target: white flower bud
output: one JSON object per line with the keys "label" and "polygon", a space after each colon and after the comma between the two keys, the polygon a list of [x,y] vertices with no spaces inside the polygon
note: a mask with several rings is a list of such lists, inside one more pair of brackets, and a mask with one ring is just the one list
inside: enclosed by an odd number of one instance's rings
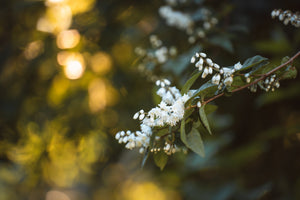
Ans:
{"label": "white flower bud", "polygon": [[248,76],[246,79],[247,84],[248,82],[249,84],[251,80]]}
{"label": "white flower bud", "polygon": [[206,61],[209,66],[213,66],[213,63],[211,59],[209,58],[207,58]]}
{"label": "white flower bud", "polygon": [[139,153],[142,154],[143,154],[145,150],[142,146],[139,150]]}
{"label": "white flower bud", "polygon": [[208,68],[208,73],[211,74],[213,73],[213,68],[211,67]]}
{"label": "white flower bud", "polygon": [[212,78],[212,83],[216,85],[218,85],[220,81],[221,77],[220,74],[215,74]]}
{"label": "white flower bud", "polygon": [[125,133],[124,131],[121,131],[120,134],[122,137],[126,134]]}
{"label": "white flower bud", "polygon": [[204,78],[207,76],[209,71],[207,67],[206,68],[205,67],[201,77]]}
{"label": "white flower bud", "polygon": [[115,135],[115,139],[118,140],[120,139],[120,133],[119,132]]}
{"label": "white flower bud", "polygon": [[201,106],[201,102],[199,100],[197,103],[197,107],[200,108]]}
{"label": "white flower bud", "polygon": [[278,82],[276,82],[275,85],[276,88],[279,88],[280,87],[280,83]]}
{"label": "white flower bud", "polygon": [[133,119],[136,120],[139,116],[139,112],[138,112],[134,114]]}
{"label": "white flower bud", "polygon": [[200,53],[200,56],[204,58],[207,56],[205,53]]}
{"label": "white flower bud", "polygon": [[157,86],[160,86],[161,81],[159,80],[157,80],[156,83]]}
{"label": "white flower bud", "polygon": [[123,139],[123,143],[126,143],[128,141],[128,137],[126,135]]}
{"label": "white flower bud", "polygon": [[196,59],[194,56],[193,56],[190,61],[191,63],[195,63]]}
{"label": "white flower bud", "polygon": [[145,114],[143,113],[139,116],[139,120],[143,120],[145,116]]}
{"label": "white flower bud", "polygon": [[214,67],[217,69],[221,68],[220,67],[218,64],[214,63]]}
{"label": "white flower bud", "polygon": [[167,85],[170,85],[171,83],[168,79],[164,79],[164,83]]}

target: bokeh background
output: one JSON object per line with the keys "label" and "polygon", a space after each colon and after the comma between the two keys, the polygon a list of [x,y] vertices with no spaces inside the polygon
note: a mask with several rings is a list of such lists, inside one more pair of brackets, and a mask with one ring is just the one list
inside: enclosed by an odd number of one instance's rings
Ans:
{"label": "bokeh background", "polygon": [[[133,114],[142,108],[148,111],[157,101],[154,84],[149,79],[153,74],[170,79],[175,86],[181,87],[193,70],[191,66],[160,66],[147,71],[142,71],[137,68],[138,56],[133,52],[138,45],[146,48],[149,44],[149,35],[156,34],[167,44],[177,46],[180,55],[196,47],[203,50],[220,65],[230,65],[258,54],[269,58],[277,65],[284,56],[291,56],[300,50],[300,29],[292,26],[286,26],[270,17],[271,10],[279,8],[300,11],[300,2],[296,0],[241,1],[237,0],[211,0],[203,1],[195,0],[199,5],[208,7],[219,20],[218,29],[211,37],[222,36],[216,41],[208,37],[193,44],[188,43],[186,35],[176,29],[168,27],[158,14],[159,7],[165,4],[164,1],[122,0],[52,0],[41,1],[33,0],[12,0],[1,3],[0,12],[0,200],[18,200],[22,199],[35,200],[105,200],[109,199],[128,200],[155,200],[242,199],[300,199],[300,79],[288,80],[281,83],[281,88],[272,93],[242,91],[231,96],[219,98],[215,102],[219,107],[216,113],[209,117],[214,135],[203,135],[206,157],[202,158],[190,151],[187,155],[178,153],[170,157],[167,165],[163,171],[156,167],[152,159],[148,160],[143,170],[140,167],[142,156],[136,151],[127,150],[114,139],[114,134],[121,130],[135,130],[139,128],[137,122],[132,120]],[[300,70],[299,57],[293,64]]]}

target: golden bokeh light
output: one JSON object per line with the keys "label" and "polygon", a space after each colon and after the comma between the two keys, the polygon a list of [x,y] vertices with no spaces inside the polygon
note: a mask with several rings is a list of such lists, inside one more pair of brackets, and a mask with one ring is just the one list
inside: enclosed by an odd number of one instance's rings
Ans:
{"label": "golden bokeh light", "polygon": [[166,195],[163,190],[158,187],[155,183],[151,182],[135,182],[129,181],[124,184],[122,192],[122,198],[119,199],[128,200],[154,200],[152,199],[159,200],[165,200],[167,199]]}
{"label": "golden bokeh light", "polygon": [[107,106],[111,106],[115,104],[118,100],[118,93],[115,88],[113,88],[109,82],[105,80],[99,79],[94,79],[90,84],[88,89],[89,93],[89,105],[90,109],[92,112],[96,112],[101,110],[105,108]]}
{"label": "golden bokeh light", "polygon": [[37,57],[38,56],[42,53],[43,53],[44,49],[44,43],[42,41],[38,40],[36,41],[34,41],[28,44],[24,51],[24,55],[27,60],[31,60]]}
{"label": "golden bokeh light", "polygon": [[99,52],[95,54],[91,57],[91,67],[94,72],[100,75],[103,75],[110,71],[112,67],[112,60],[110,55],[104,52]]}
{"label": "golden bokeh light", "polygon": [[79,78],[83,75],[84,69],[84,68],[81,62],[77,60],[72,60],[68,61],[64,69],[65,74],[67,78],[74,80]]}
{"label": "golden bokeh light", "polygon": [[51,190],[46,193],[46,196],[45,200],[72,200],[67,196],[68,195],[60,191],[55,190]]}
{"label": "golden bokeh light", "polygon": [[80,39],[80,35],[78,31],[74,29],[72,30],[66,30],[59,33],[56,39],[57,46],[61,49],[68,49],[73,48],[79,43]]}
{"label": "golden bokeh light", "polygon": [[64,66],[64,72],[66,77],[73,80],[76,79],[80,78],[83,74],[85,70],[85,64],[83,56],[79,53],[77,52],[73,52],[61,51],[63,52],[59,52],[57,56],[57,61],[60,65]]}
{"label": "golden bokeh light", "polygon": [[47,8],[45,15],[40,18],[37,23],[37,30],[44,32],[47,32],[56,34],[64,30],[68,30],[71,25],[72,21],[72,12],[69,6],[65,5],[54,5],[56,6],[51,6]]}

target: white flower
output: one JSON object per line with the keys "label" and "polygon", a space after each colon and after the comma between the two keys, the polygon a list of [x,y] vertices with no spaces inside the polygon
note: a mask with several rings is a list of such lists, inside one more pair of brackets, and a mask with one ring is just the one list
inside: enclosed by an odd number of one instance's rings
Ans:
{"label": "white flower", "polygon": [[221,78],[221,75],[219,74],[215,74],[212,78],[212,83],[216,85],[220,85],[219,84]]}
{"label": "white flower", "polygon": [[227,86],[231,86],[232,82],[233,82],[233,78],[230,76],[226,78],[225,77],[224,84]]}
{"label": "white flower", "polygon": [[201,106],[201,102],[199,100],[197,103],[197,107],[200,108]]}
{"label": "white flower", "polygon": [[235,64],[234,67],[235,70],[240,70],[242,67],[241,63],[239,62]]}

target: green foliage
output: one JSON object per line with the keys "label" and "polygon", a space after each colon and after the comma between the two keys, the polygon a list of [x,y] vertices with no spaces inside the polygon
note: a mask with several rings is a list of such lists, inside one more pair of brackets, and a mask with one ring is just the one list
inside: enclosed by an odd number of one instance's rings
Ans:
{"label": "green foliage", "polygon": [[208,130],[209,134],[212,134],[212,132],[210,128],[209,122],[208,121],[207,116],[205,112],[205,109],[206,105],[202,106],[199,108],[199,114],[201,121],[206,129]]}
{"label": "green foliage", "polygon": [[153,155],[155,163],[162,171],[167,163],[168,159],[168,155],[162,151],[158,151],[160,152],[156,153]]}

